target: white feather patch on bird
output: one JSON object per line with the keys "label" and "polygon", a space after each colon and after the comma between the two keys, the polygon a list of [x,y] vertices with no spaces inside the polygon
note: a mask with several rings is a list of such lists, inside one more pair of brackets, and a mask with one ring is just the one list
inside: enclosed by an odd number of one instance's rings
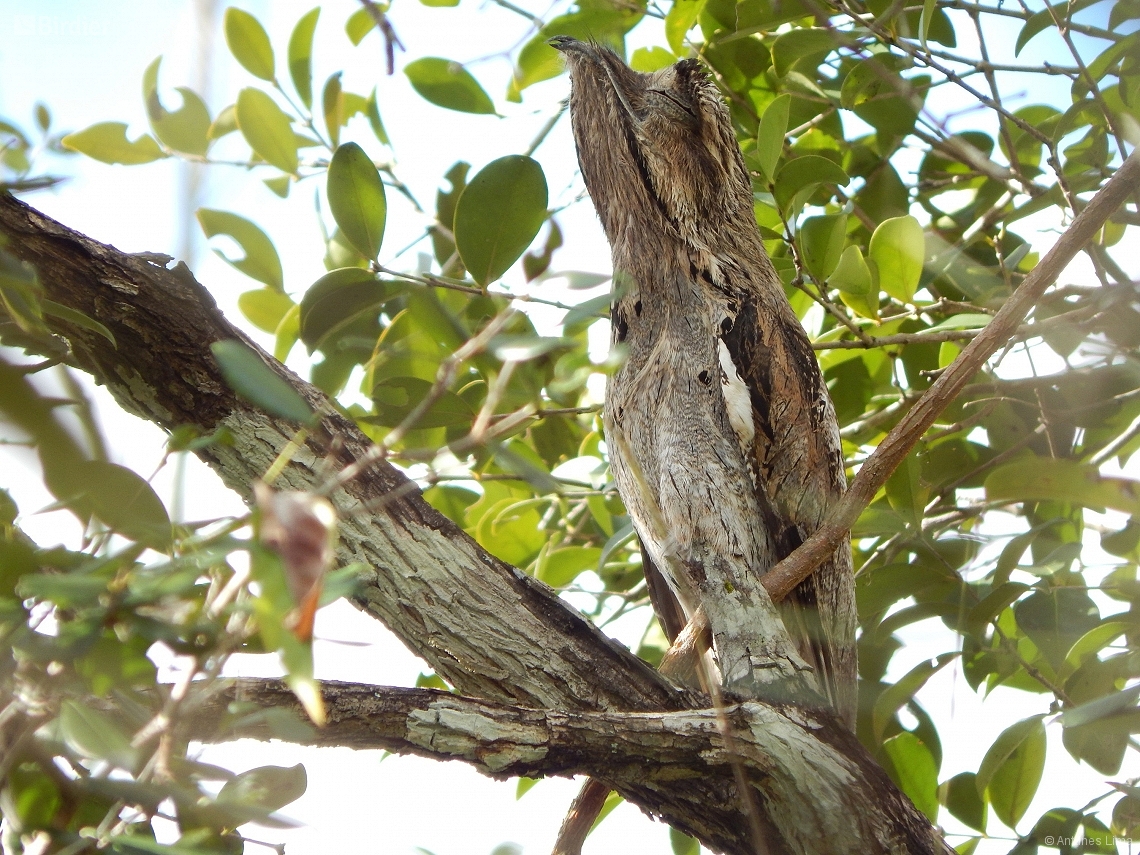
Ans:
{"label": "white feather patch on bird", "polygon": [[755,434],[751,399],[748,387],[741,377],[729,351],[723,339],[718,338],[718,347],[721,372],[722,392],[725,400],[729,422],[747,459]]}

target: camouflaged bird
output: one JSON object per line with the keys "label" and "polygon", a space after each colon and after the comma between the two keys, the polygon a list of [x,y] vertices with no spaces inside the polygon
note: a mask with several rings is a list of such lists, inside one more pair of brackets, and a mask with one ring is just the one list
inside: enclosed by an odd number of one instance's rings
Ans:
{"label": "camouflaged bird", "polygon": [[[847,725],[853,728],[856,702],[855,613],[850,548],[845,545],[794,591],[778,610],[787,633],[771,626],[772,607],[759,579],[819,527],[828,508],[846,489],[837,420],[814,355],[762,244],[754,215],[752,184],[719,91],[692,58],[649,75],[632,71],[609,49],[560,36],[549,43],[565,54],[572,81],[570,111],[582,175],[612,248],[615,292],[611,308],[612,346],[624,349],[626,360],[608,383],[604,423],[615,482],[641,539],[654,606],[671,637],[700,607],[708,618],[722,683],[737,691],[810,703],[822,694]],[[667,583],[654,579],[654,566]]]}

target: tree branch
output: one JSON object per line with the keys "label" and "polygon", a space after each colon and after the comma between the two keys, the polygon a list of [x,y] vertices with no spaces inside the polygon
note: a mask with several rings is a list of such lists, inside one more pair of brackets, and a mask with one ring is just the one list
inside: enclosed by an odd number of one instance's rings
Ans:
{"label": "tree branch", "polygon": [[[443,760],[461,760],[493,778],[590,775],[652,813],[659,812],[658,795],[688,803],[684,814],[700,816],[703,825],[678,827],[707,841],[723,840],[737,821],[733,762],[744,769],[748,784],[767,805],[765,821],[776,839],[811,838],[811,851],[819,853],[881,852],[948,852],[934,828],[902,827],[893,820],[913,813],[913,807],[890,783],[882,769],[860,749],[853,735],[829,716],[818,716],[794,707],[748,701],[723,710],[733,727],[731,756],[718,729],[716,709],[651,713],[571,713],[491,703],[433,690],[395,688],[333,682],[322,684],[329,723],[306,740],[305,744],[385,750]],[[300,707],[288,688],[279,681],[242,679],[195,715],[191,738],[206,741],[240,738],[280,738],[263,722],[227,728],[229,705],[236,701],[251,701],[261,707]],[[809,777],[814,782],[809,794],[798,789]]]}
{"label": "tree branch", "polygon": [[[495,775],[581,771],[594,774],[636,803],[721,852],[751,854],[749,824],[718,733],[707,699],[677,687],[588,622],[541,583],[488,554],[452,522],[431,508],[400,472],[379,461],[329,495],[341,518],[338,560],[366,565],[358,606],[384,623],[459,691],[485,701],[360,687],[352,693],[352,716],[333,693],[329,697],[330,728],[317,739],[356,739],[359,744],[380,745],[468,759]],[[0,194],[0,234],[8,237],[6,249],[35,266],[48,298],[82,313],[111,329],[116,344],[88,329],[53,320],[53,326],[72,346],[69,360],[107,386],[122,407],[167,429],[193,423],[206,433],[225,427],[233,443],[210,445],[200,453],[228,485],[249,500],[252,485],[296,436],[297,424],[270,417],[236,396],[224,382],[208,346],[223,339],[241,339],[323,416],[274,483],[284,489],[312,489],[325,461],[339,470],[365,458],[372,443],[323,394],[271,358],[222,317],[211,297],[182,264],[172,271],[69,230],[8,195]],[[843,841],[834,852],[948,852],[927,819],[904,798],[853,736],[823,713],[752,702],[735,717],[733,738],[757,772],[752,784],[775,853],[819,852],[822,838]],[[291,694],[245,682],[246,698],[273,705],[294,704]],[[703,744],[709,755],[698,764],[691,751]],[[693,762],[670,775],[673,757]],[[655,771],[647,773],[650,744]]]}
{"label": "tree branch", "polygon": [[1140,154],[1135,150],[1078,215],[1052,248],[986,326],[898,423],[865,461],[842,499],[833,506],[820,529],[764,577],[765,586],[774,600],[782,599],[831,555],[888,478],[938,416],[984,365],[986,361],[1016,333],[1020,324],[1047,289],[1140,183]]}

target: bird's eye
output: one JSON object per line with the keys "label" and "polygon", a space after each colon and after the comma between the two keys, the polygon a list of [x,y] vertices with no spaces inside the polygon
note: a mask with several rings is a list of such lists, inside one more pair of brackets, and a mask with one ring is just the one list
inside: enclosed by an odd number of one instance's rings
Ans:
{"label": "bird's eye", "polygon": [[667,91],[659,89],[649,89],[648,94],[655,96],[659,104],[673,117],[687,123],[695,122],[696,116],[693,110],[675,95]]}

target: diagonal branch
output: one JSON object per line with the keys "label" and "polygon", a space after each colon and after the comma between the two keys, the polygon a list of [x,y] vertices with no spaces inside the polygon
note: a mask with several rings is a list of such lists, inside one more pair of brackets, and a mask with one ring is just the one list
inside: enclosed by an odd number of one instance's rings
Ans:
{"label": "diagonal branch", "polygon": [[[462,757],[495,774],[590,772],[649,811],[697,837],[717,852],[750,853],[749,823],[717,730],[707,699],[677,687],[593,626],[544,585],[485,552],[458,527],[429,506],[401,473],[380,460],[328,496],[343,519],[338,557],[342,563],[359,561],[368,567],[356,604],[384,623],[458,690],[483,701],[363,687],[354,689],[352,705],[367,712],[345,718],[335,685],[327,687],[332,725],[322,736],[378,745],[383,738],[433,756]],[[171,270],[96,242],[55,222],[10,196],[0,194],[0,230],[8,251],[36,266],[48,298],[84,314],[111,330],[116,344],[89,329],[61,322],[53,328],[71,344],[70,361],[107,386],[122,407],[169,430],[190,423],[209,433],[224,427],[233,442],[208,446],[200,454],[242,497],[297,435],[297,425],[265,414],[234,395],[223,380],[208,346],[217,340],[238,339],[261,351],[223,317],[210,296],[183,265]],[[749,780],[776,852],[948,852],[928,820],[902,796],[862,746],[829,716],[787,706],[753,703],[733,715],[733,747],[756,772]],[[323,419],[297,447],[275,483],[285,489],[313,489],[325,460],[342,469],[366,458],[372,443],[321,392],[263,353],[266,365],[307,400]],[[293,697],[266,684],[258,691],[246,680],[243,697],[274,705],[293,704]],[[517,744],[510,741],[515,722],[526,725]],[[821,851],[823,837],[842,843]],[[543,759],[522,749],[539,744]]]}
{"label": "diagonal branch", "polygon": [[831,555],[892,473],[938,416],[984,365],[989,358],[1013,336],[1030,311],[1078,252],[1082,250],[1140,183],[1140,152],[1134,151],[1089,203],[983,330],[904,416],[862,465],[843,498],[832,507],[823,525],[805,542],[764,577],[765,586],[774,600],[782,599]]}

